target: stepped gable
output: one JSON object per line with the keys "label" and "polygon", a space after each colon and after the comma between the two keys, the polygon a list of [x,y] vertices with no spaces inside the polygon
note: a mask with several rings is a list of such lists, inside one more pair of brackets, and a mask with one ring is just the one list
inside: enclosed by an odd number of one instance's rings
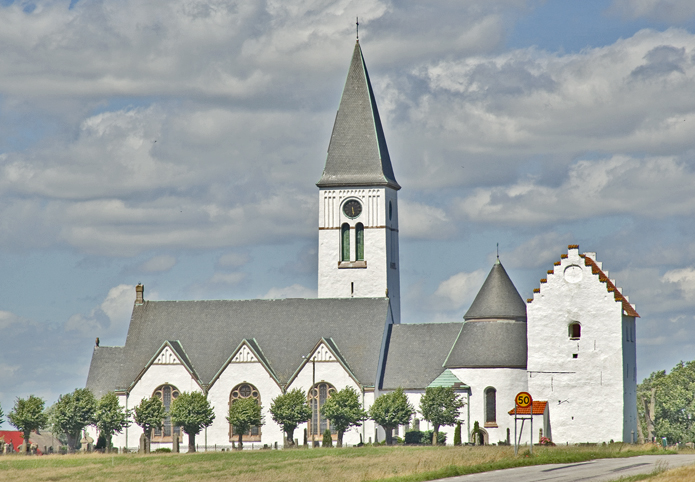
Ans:
{"label": "stepped gable", "polygon": [[526,321],[526,308],[525,304],[498,258],[492,268],[479,292],[463,318],[467,321],[490,320],[501,320]]}
{"label": "stepped gable", "polygon": [[324,171],[317,186],[322,187],[359,186],[387,186],[397,190],[401,188],[395,178],[375,98],[359,42],[355,46],[345,85],[330,140]]}
{"label": "stepped gable", "polygon": [[[166,340],[177,340],[204,385],[209,385],[220,369],[243,340],[253,340],[282,385],[286,384],[303,361],[302,355],[307,355],[321,338],[333,339],[342,356],[362,385],[369,387],[374,386],[384,330],[389,318],[389,300],[385,298],[349,298],[343,299],[223,300],[199,301],[147,301],[135,305],[125,346],[106,351],[109,356],[102,355],[103,347],[96,349],[86,387],[95,390],[128,390],[133,382]],[[120,359],[120,369],[115,369],[114,363]]]}

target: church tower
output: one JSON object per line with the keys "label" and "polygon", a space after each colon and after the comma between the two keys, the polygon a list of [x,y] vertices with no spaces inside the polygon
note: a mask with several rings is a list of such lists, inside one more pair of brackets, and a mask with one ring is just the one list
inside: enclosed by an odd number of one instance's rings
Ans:
{"label": "church tower", "polygon": [[318,298],[389,297],[394,321],[400,323],[400,296],[397,191],[401,188],[395,179],[374,95],[358,40],[355,46],[344,89],[332,132],[324,171],[319,183],[319,243]]}

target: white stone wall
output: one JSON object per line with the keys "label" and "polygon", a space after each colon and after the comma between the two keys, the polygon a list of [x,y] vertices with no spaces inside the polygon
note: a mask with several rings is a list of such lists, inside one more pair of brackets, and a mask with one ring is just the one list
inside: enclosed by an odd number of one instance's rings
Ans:
{"label": "white stone wall", "polygon": [[[496,443],[507,440],[507,429],[510,429],[511,437],[509,441],[513,441],[514,427],[513,417],[508,415],[508,411],[514,408],[515,397],[519,392],[527,390],[526,370],[510,368],[456,368],[451,370],[461,381],[470,387],[470,431],[472,432],[474,422],[478,422],[480,427],[487,431],[489,443]],[[496,417],[497,427],[491,426],[485,427],[485,390],[489,387],[496,388]],[[468,425],[465,432],[468,433]],[[534,425],[534,430],[538,429]]]}
{"label": "white stone wall", "polygon": [[[554,443],[568,443],[622,441],[624,437],[624,362],[622,332],[623,328],[622,303],[614,300],[614,293],[607,291],[606,286],[579,255],[578,249],[569,249],[567,258],[554,268],[527,307],[528,319],[528,388],[534,399],[549,401],[551,427]],[[581,323],[581,338],[577,340],[570,339],[568,325],[573,322]],[[585,256],[596,257],[592,252]],[[631,361],[634,368],[634,357]]]}
{"label": "white stone wall", "polygon": [[[365,297],[385,297],[387,288],[396,322],[400,322],[400,300],[397,192],[390,188],[381,188],[339,189],[321,189],[319,195],[319,243],[318,298]],[[364,224],[364,259],[366,267],[357,263],[352,267],[339,267],[341,252],[341,226],[345,223],[350,225],[350,244],[351,262],[356,261],[356,253],[355,226],[359,223]],[[357,218],[351,219],[342,212],[342,205],[351,199],[358,199],[362,205],[362,212]]]}
{"label": "white stone wall", "polygon": [[[208,398],[215,412],[216,417],[213,423],[207,430],[208,445],[215,445],[227,447],[232,445],[230,438],[230,425],[226,419],[229,409],[230,396],[233,389],[241,383],[247,383],[256,387],[259,393],[262,409],[261,413],[264,418],[264,424],[260,427],[261,437],[261,442],[244,442],[245,448],[261,447],[265,444],[272,447],[276,441],[279,446],[283,446],[283,433],[281,427],[273,421],[269,409],[272,400],[283,392],[281,388],[259,361],[252,359],[251,361],[233,362],[229,363],[219,377],[208,390]],[[232,438],[235,443],[239,440],[237,435]],[[199,445],[201,440],[199,435]]]}

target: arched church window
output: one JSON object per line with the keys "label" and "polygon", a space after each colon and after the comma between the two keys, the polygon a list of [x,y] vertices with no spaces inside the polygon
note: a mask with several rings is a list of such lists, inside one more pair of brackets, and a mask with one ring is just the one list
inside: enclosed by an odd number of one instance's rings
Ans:
{"label": "arched church window", "polygon": [[[234,387],[230,394],[230,406],[238,400],[250,398],[255,400],[259,405],[261,402],[259,390],[253,385],[245,382]],[[242,435],[242,441],[261,441],[261,431],[260,426],[253,426],[248,432]],[[238,440],[238,433],[235,433],[233,426],[230,423],[229,432],[230,440]]]}
{"label": "arched church window", "polygon": [[153,432],[153,440],[161,442],[173,441],[172,434],[180,434],[180,427],[173,426],[171,419],[168,415],[173,401],[179,396],[180,392],[176,387],[168,384],[159,386],[154,392],[152,396],[159,398],[162,402],[164,406],[166,414],[166,418],[164,419],[162,428],[155,428]]}
{"label": "arched church window", "polygon": [[350,226],[345,222],[341,227],[341,261],[350,261]]}
{"label": "arched church window", "polygon": [[497,427],[496,418],[496,389],[493,387],[486,388],[484,393],[485,403],[485,426]]}
{"label": "arched church window", "polygon": [[581,326],[579,322],[573,322],[569,324],[568,329],[568,334],[570,339],[575,340],[576,340],[580,339],[581,335]]}
{"label": "arched church window", "polygon": [[332,424],[321,413],[321,407],[325,404],[326,400],[336,393],[336,389],[331,384],[324,382],[319,382],[308,392],[308,398],[309,404],[312,410],[312,418],[309,423],[309,436],[320,436],[325,432],[326,428],[330,428],[332,435],[337,433]]}
{"label": "arched church window", "polygon": [[364,260],[364,227],[362,223],[357,223],[355,230],[356,240],[356,260],[360,260],[360,261]]}

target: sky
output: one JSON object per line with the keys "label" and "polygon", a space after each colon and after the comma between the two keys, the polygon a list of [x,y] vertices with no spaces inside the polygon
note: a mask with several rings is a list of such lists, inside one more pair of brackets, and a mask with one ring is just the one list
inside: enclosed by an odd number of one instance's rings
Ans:
{"label": "sky", "polygon": [[378,103],[396,177],[399,183],[402,322],[460,321],[494,262],[497,242],[501,260],[523,298],[527,298],[570,243],[593,253],[638,310],[638,379],[695,357],[695,132],[695,3],[690,0],[481,0],[477,1],[273,0],[60,0],[0,1],[0,405],[7,414],[18,396],[39,395],[50,405],[61,395],[84,385],[96,336],[102,345],[123,345],[138,283],[144,283],[146,300],[316,297],[317,280],[318,182],[355,40],[355,19],[358,15],[360,40]]}

